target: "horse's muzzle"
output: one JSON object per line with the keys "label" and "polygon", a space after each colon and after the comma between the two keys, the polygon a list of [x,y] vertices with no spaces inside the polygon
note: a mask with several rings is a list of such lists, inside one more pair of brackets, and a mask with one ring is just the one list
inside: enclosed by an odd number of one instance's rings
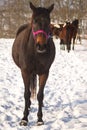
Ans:
{"label": "horse's muzzle", "polygon": [[41,44],[37,43],[36,45],[36,49],[37,53],[46,53],[47,49],[47,45],[45,44]]}
{"label": "horse's muzzle", "polygon": [[40,35],[39,33],[36,37],[36,49],[38,53],[45,53],[46,52],[47,44],[47,38],[45,36],[44,34],[43,36],[42,32]]}

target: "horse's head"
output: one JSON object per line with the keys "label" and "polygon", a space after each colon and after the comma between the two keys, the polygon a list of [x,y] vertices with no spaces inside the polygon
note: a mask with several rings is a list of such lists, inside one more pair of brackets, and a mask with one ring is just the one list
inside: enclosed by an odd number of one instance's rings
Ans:
{"label": "horse's head", "polygon": [[77,30],[78,28],[79,21],[80,20],[76,19],[72,22],[72,26],[73,24],[76,28]]}
{"label": "horse's head", "polygon": [[49,8],[35,7],[30,1],[30,8],[31,8],[33,12],[32,19],[32,31],[33,37],[35,41],[36,49],[38,53],[42,53],[46,52],[47,41],[48,41],[50,34],[50,25],[49,27],[50,23],[50,13],[53,9],[54,5],[53,3]]}

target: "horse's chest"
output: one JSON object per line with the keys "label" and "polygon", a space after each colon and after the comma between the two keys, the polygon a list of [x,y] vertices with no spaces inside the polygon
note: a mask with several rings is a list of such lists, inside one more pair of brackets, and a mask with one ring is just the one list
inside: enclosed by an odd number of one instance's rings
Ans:
{"label": "horse's chest", "polygon": [[35,72],[38,74],[42,74],[46,72],[49,68],[49,66],[48,59],[42,59],[44,58],[35,60]]}

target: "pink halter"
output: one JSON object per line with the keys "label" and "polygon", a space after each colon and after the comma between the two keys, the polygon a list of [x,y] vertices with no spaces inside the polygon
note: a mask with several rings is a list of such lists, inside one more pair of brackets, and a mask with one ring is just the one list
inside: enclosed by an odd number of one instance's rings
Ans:
{"label": "pink halter", "polygon": [[45,35],[47,40],[49,37],[49,35],[43,30],[33,31],[33,30],[32,28],[33,35],[36,36],[36,35],[41,33]]}

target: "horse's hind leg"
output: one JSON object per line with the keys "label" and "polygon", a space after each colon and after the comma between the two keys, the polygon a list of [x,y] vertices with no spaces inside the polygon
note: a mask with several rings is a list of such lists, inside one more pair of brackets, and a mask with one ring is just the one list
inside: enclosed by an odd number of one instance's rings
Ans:
{"label": "horse's hind leg", "polygon": [[38,112],[37,117],[38,115],[38,120],[37,125],[43,125],[44,124],[42,118],[43,117],[42,110],[43,103],[44,93],[44,87],[46,83],[48,77],[48,73],[44,74],[39,76],[39,91],[37,96],[38,102],[38,106],[39,104],[38,108]]}
{"label": "horse's hind leg", "polygon": [[25,87],[24,97],[25,99],[25,104],[24,115],[20,123],[20,125],[22,125],[26,126],[27,125],[28,119],[29,109],[31,104],[30,97],[31,95],[29,87],[30,83],[30,79],[28,73],[26,71],[22,71],[22,75]]}

